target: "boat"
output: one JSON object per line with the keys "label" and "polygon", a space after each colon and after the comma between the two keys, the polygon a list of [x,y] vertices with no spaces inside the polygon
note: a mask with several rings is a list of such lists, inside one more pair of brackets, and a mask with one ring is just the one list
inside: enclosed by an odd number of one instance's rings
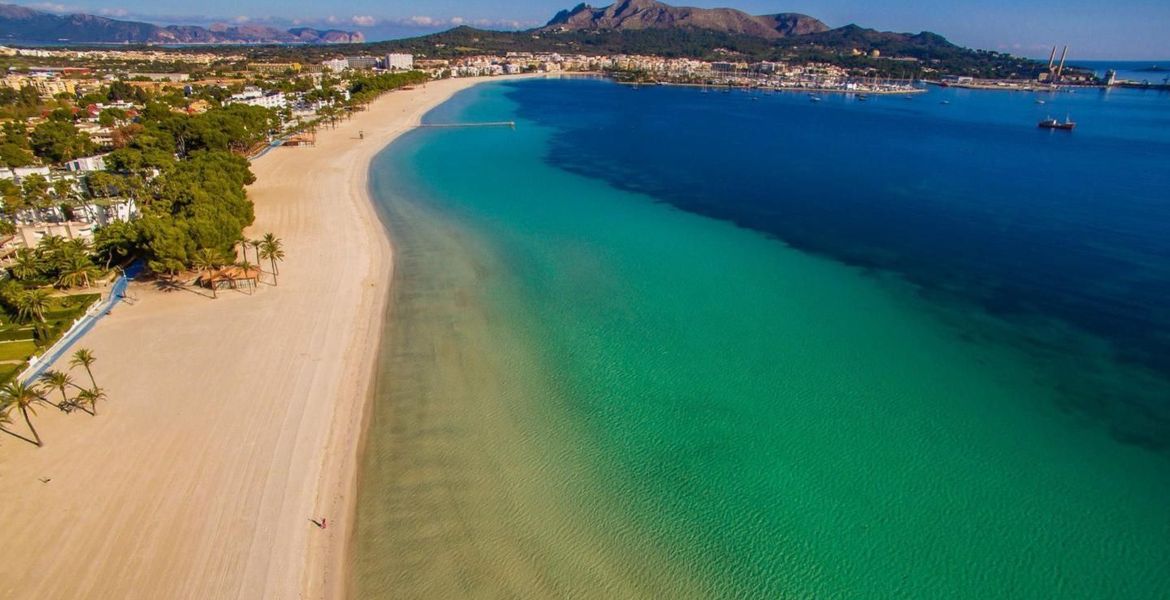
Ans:
{"label": "boat", "polygon": [[939,102],[941,103],[939,104],[946,105],[950,104],[950,100],[943,100]]}
{"label": "boat", "polygon": [[869,96],[864,94],[860,94],[855,97],[859,101],[867,101],[869,100]]}
{"label": "boat", "polygon": [[1075,122],[1072,122],[1066,115],[1066,119],[1062,122],[1050,117],[1043,120],[1038,123],[1038,127],[1044,129],[1051,129],[1071,131],[1075,126]]}
{"label": "boat", "polygon": [[811,102],[819,102],[823,99],[822,98],[818,96],[810,96],[809,98]]}
{"label": "boat", "polygon": [[1046,103],[1046,101],[1042,99],[1036,99],[1035,102],[1037,104],[1042,105]]}

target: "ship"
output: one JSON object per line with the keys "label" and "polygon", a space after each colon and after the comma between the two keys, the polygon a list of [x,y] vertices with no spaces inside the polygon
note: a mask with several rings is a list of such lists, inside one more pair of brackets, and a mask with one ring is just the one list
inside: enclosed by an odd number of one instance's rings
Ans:
{"label": "ship", "polygon": [[1066,116],[1066,119],[1062,122],[1050,117],[1043,120],[1038,123],[1038,127],[1043,129],[1072,130],[1077,125]]}

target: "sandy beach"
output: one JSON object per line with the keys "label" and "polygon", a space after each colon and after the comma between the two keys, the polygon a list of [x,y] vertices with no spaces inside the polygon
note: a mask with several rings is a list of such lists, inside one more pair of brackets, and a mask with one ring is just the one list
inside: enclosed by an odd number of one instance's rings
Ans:
{"label": "sandy beach", "polygon": [[[252,164],[258,180],[249,190],[258,217],[248,236],[272,232],[284,240],[287,255],[276,287],[264,286],[255,295],[224,291],[216,301],[191,291],[164,292],[142,282],[131,287],[132,304],[121,304],[78,344],[97,354],[94,376],[110,397],[94,417],[42,407],[35,422],[46,444],[39,449],[5,434],[0,441],[0,525],[6,558],[0,562],[0,598],[335,598],[344,595],[344,564],[354,496],[355,464],[392,269],[392,246],[367,194],[367,170],[371,158],[433,107],[460,90],[487,79],[445,80],[385,95],[363,113],[319,134],[316,147],[276,149]],[[327,529],[315,527],[309,518],[328,518]],[[73,378],[88,383],[84,370],[73,369]]]}

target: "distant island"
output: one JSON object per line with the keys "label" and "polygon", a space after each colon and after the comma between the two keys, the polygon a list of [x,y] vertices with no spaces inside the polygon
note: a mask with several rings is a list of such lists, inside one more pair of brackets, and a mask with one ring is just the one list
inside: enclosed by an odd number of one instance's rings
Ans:
{"label": "distant island", "polygon": [[142,22],[117,20],[89,14],[74,14],[60,15],[11,4],[0,4],[0,42],[14,43],[91,44],[292,44],[359,43],[364,41],[364,36],[359,32],[324,30],[303,27],[284,30],[263,26],[214,24],[208,27],[189,25],[175,25],[163,26]]}

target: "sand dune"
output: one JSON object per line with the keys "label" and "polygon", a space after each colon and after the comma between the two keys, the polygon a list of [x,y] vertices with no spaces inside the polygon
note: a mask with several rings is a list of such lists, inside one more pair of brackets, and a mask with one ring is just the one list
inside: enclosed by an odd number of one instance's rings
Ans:
{"label": "sand dune", "polygon": [[[121,305],[79,343],[97,354],[95,376],[110,398],[95,417],[43,409],[36,422],[47,445],[40,450],[7,435],[0,438],[0,528],[6,556],[0,563],[0,598],[315,598],[340,596],[362,409],[369,390],[391,270],[391,245],[366,194],[367,166],[373,155],[435,105],[478,80],[448,80],[386,95],[353,120],[321,133],[316,148],[278,148],[253,164],[259,181],[248,191],[258,210],[252,237],[271,231],[284,239],[287,255],[276,287],[265,286],[254,295],[226,291],[215,301],[188,291],[163,292],[140,283],[133,286],[134,305]],[[310,524],[309,517],[328,517],[325,531]]]}

